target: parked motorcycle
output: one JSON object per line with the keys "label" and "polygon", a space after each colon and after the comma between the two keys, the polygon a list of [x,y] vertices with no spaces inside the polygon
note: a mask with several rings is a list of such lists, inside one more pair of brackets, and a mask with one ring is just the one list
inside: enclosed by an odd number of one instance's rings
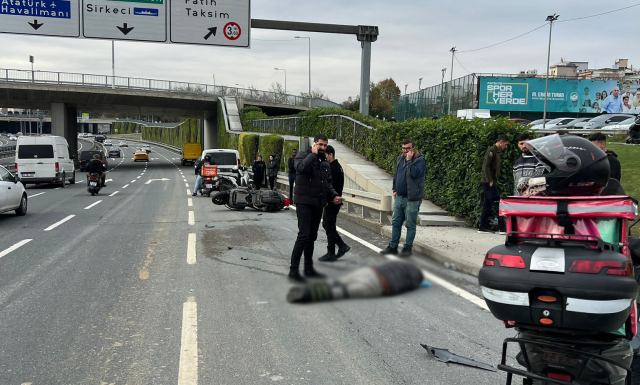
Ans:
{"label": "parked motorcycle", "polygon": [[212,191],[225,191],[233,188],[238,187],[236,180],[233,177],[225,175],[218,175],[217,169],[217,165],[206,165],[201,167],[201,185],[195,187],[197,191],[199,191],[201,195],[211,196]]}
{"label": "parked motorcycle", "polygon": [[253,180],[250,176],[247,170],[247,167],[241,167],[240,170],[240,187],[245,187],[255,191],[256,187],[256,186]]}
{"label": "parked motorcycle", "polygon": [[97,195],[101,189],[101,185],[100,176],[98,173],[91,173],[88,178],[87,181],[87,192],[88,192],[93,196]]}

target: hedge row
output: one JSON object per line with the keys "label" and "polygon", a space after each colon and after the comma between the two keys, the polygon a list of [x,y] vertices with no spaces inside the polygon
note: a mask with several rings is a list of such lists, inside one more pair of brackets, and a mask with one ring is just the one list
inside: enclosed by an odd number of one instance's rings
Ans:
{"label": "hedge row", "polygon": [[[349,146],[392,175],[396,160],[401,152],[401,143],[406,139],[414,140],[416,148],[424,155],[427,162],[425,197],[455,215],[466,218],[473,225],[478,225],[482,204],[481,170],[484,155],[488,147],[493,145],[500,134],[507,134],[512,143],[502,156],[502,167],[499,185],[503,196],[510,195],[513,189],[511,166],[520,154],[514,142],[521,133],[528,132],[526,127],[512,122],[505,118],[486,120],[463,120],[453,117],[446,117],[438,120],[428,119],[415,119],[400,123],[393,123],[362,115],[356,112],[334,109],[318,109],[304,112],[298,115],[307,118],[299,121],[295,135],[304,136],[312,136],[322,133]],[[353,122],[344,119],[342,124],[330,118],[320,118],[320,115],[332,115],[332,114],[349,116],[374,128],[375,129],[357,128],[354,133]],[[288,133],[283,129],[278,133],[283,134]]]}
{"label": "hedge row", "polygon": [[149,127],[141,123],[129,122],[115,122],[112,127],[119,134],[129,134],[142,131],[142,140],[154,141],[181,148],[184,143],[201,143],[200,132],[200,120],[196,119],[187,119],[177,127]]}
{"label": "hedge row", "polygon": [[243,133],[239,135],[238,144],[238,149],[240,156],[242,165],[250,167],[254,162],[257,158],[259,147],[259,142],[260,136],[256,134],[251,134]]}
{"label": "hedge row", "polygon": [[260,154],[263,156],[263,160],[267,163],[270,155],[280,156],[282,162],[282,159],[284,138],[278,135],[267,135],[261,137],[259,145],[260,150]]}

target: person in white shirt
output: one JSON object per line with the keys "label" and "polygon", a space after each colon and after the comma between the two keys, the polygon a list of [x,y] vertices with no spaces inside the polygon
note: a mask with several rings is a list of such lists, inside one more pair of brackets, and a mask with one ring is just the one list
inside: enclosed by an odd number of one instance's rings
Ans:
{"label": "person in white shirt", "polygon": [[629,98],[628,96],[624,96],[623,98],[622,113],[628,113],[633,114],[637,113],[636,111],[636,107],[635,107],[631,104],[629,104]]}

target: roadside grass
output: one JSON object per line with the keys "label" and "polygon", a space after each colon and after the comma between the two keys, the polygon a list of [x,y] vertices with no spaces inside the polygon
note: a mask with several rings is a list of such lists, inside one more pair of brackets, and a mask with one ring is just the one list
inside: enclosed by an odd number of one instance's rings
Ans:
{"label": "roadside grass", "polygon": [[[640,199],[640,146],[636,145],[621,145],[610,143],[607,148],[616,153],[621,164],[622,185],[627,195],[637,200]],[[632,229],[632,235],[636,237],[640,237],[640,223]]]}

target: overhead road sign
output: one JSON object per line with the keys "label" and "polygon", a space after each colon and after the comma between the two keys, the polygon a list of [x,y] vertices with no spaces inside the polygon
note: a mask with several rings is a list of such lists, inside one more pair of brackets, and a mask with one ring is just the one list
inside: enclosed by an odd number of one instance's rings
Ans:
{"label": "overhead road sign", "polygon": [[11,33],[49,36],[68,37],[80,37],[80,22],[78,0],[71,1],[63,0],[0,0],[0,32]]}
{"label": "overhead road sign", "polygon": [[83,6],[83,37],[88,38],[159,42],[167,42],[167,0],[82,0]]}
{"label": "overhead road sign", "polygon": [[197,44],[240,47],[249,47],[251,22],[250,7],[250,0],[171,0],[170,5],[170,42],[174,43]]}

